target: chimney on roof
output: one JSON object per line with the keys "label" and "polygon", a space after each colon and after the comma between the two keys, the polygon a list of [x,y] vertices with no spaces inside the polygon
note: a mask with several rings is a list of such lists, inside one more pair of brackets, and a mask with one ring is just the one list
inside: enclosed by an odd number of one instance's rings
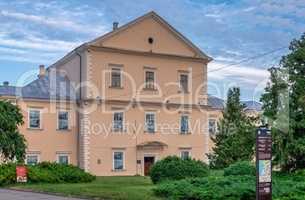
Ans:
{"label": "chimney on roof", "polygon": [[39,73],[38,77],[41,78],[45,76],[46,74],[46,70],[44,65],[39,65]]}
{"label": "chimney on roof", "polygon": [[118,29],[119,23],[120,22],[113,22],[113,31],[117,29]]}
{"label": "chimney on roof", "polygon": [[9,86],[9,82],[8,81],[4,81],[3,84],[3,86]]}

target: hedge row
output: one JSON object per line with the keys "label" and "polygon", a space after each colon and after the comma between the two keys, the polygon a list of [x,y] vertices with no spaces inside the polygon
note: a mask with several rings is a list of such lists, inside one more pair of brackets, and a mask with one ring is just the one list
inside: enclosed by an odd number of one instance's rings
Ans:
{"label": "hedge row", "polygon": [[[28,172],[28,182],[31,183],[81,183],[90,182],[95,180],[95,176],[85,172],[79,168],[71,165],[64,165],[55,163],[43,162],[33,166],[27,166]],[[16,164],[8,164],[0,165],[0,186],[8,185],[16,183]]]}
{"label": "hedge row", "polygon": [[[155,194],[166,199],[175,200],[224,200],[222,199],[231,200],[255,200],[256,192],[256,178],[254,165],[249,162],[238,162],[224,169],[224,175],[212,176],[200,178],[190,178],[174,181],[163,182],[154,189]],[[297,172],[289,174],[277,173],[273,173],[273,200],[305,200],[305,170]]]}

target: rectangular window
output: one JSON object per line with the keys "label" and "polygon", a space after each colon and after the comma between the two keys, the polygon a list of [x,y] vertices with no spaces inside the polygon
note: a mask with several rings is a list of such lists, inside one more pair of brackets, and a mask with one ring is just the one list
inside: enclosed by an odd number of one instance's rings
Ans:
{"label": "rectangular window", "polygon": [[69,112],[65,111],[59,111],[58,114],[58,129],[61,130],[68,130],[69,128]]}
{"label": "rectangular window", "polygon": [[190,157],[190,152],[188,151],[181,151],[181,159],[186,160],[184,159],[189,159]]}
{"label": "rectangular window", "polygon": [[114,152],[113,155],[113,169],[116,170],[123,170],[124,168],[124,152]]}
{"label": "rectangular window", "polygon": [[123,129],[124,117],[123,112],[116,112],[114,113],[113,124],[113,130],[117,132],[122,131],[123,131]]}
{"label": "rectangular window", "polygon": [[216,120],[214,119],[209,119],[208,123],[210,124],[208,124],[209,134],[213,135],[216,134],[217,127]]}
{"label": "rectangular window", "polygon": [[181,116],[180,127],[180,132],[181,134],[185,134],[189,133],[189,117],[187,115],[183,115]]}
{"label": "rectangular window", "polygon": [[60,154],[59,153],[58,158],[57,160],[59,164],[63,164],[68,165],[69,163],[69,156],[64,154]]}
{"label": "rectangular window", "polygon": [[155,89],[155,72],[151,71],[146,71],[145,74],[145,88],[150,89]]}
{"label": "rectangular window", "polygon": [[34,165],[38,164],[39,160],[39,156],[37,155],[27,155],[26,158],[26,164],[29,165]]}
{"label": "rectangular window", "polygon": [[145,125],[146,131],[150,133],[154,133],[155,131],[155,113],[146,113],[145,116]]}
{"label": "rectangular window", "polygon": [[40,110],[36,110],[32,109],[29,112],[29,128],[32,128],[37,129],[41,128],[41,114]]}
{"label": "rectangular window", "polygon": [[121,86],[121,69],[116,68],[112,68],[111,75],[111,87],[116,87],[120,88]]}
{"label": "rectangular window", "polygon": [[186,74],[180,74],[180,85],[182,92],[188,92],[188,75]]}

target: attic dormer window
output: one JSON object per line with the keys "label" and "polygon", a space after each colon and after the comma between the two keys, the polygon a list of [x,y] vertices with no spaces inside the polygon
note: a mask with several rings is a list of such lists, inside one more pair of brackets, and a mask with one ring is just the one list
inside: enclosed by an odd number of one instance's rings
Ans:
{"label": "attic dormer window", "polygon": [[152,37],[149,37],[148,40],[149,44],[153,44],[154,40]]}

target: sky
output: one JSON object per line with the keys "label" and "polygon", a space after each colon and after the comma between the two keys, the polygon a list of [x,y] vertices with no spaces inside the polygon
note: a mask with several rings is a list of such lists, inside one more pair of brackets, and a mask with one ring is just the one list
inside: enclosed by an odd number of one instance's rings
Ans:
{"label": "sky", "polygon": [[122,25],[152,10],[156,12],[207,54],[214,59],[208,66],[208,82],[209,94],[225,98],[228,88],[238,85],[241,89],[241,99],[246,100],[259,100],[260,96],[263,91],[269,76],[267,69],[278,65],[282,55],[287,54],[290,41],[295,38],[299,38],[305,30],[305,0],[188,0],[89,0],[85,1],[75,0],[0,0],[0,82],[9,81],[11,85],[24,85],[36,77],[40,63],[48,66],[82,43],[89,41],[112,30],[112,22],[117,21]]}

